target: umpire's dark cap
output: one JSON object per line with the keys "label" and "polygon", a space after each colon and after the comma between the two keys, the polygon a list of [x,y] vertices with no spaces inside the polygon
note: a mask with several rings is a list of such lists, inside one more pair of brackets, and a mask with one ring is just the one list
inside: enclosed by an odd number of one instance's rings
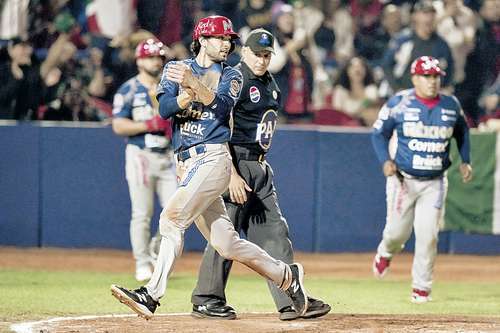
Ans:
{"label": "umpire's dark cap", "polygon": [[264,51],[268,51],[274,53],[274,36],[268,31],[264,29],[260,28],[259,29],[255,29],[250,32],[246,40],[245,45],[249,47],[254,53],[256,53]]}
{"label": "umpire's dark cap", "polygon": [[427,13],[431,12],[436,13],[436,10],[431,0],[420,0],[415,3],[412,9],[412,11],[413,13],[418,12],[427,12]]}

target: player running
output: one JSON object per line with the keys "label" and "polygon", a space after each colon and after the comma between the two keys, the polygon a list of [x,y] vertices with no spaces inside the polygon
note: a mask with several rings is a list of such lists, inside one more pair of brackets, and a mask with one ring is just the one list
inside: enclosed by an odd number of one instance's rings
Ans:
{"label": "player running", "polygon": [[[413,226],[415,233],[415,252],[412,270],[412,303],[423,303],[431,300],[432,275],[437,251],[439,224],[447,188],[445,172],[451,164],[449,157],[450,139],[455,138],[462,161],[459,169],[464,182],[469,182],[472,178],[472,169],[470,163],[470,146],[468,129],[461,106],[456,97],[439,94],[441,83],[441,76],[446,75],[439,66],[438,60],[428,56],[422,56],[415,60],[410,67],[414,89],[401,91],[394,96],[383,106],[375,123],[372,138],[373,145],[379,160],[383,165],[383,172],[386,177],[387,218],[382,240],[379,245],[373,264],[373,272],[376,277],[382,278],[387,272],[393,255],[401,251],[411,234]],[[388,145],[391,138],[394,145]]]}
{"label": "player running", "polygon": [[240,238],[227,214],[221,195],[228,187],[231,174],[231,157],[227,146],[231,133],[230,122],[232,110],[240,94],[243,74],[223,63],[234,48],[237,35],[233,30],[231,21],[224,16],[210,16],[200,20],[194,30],[192,48],[195,58],[177,62],[170,62],[166,65],[158,90],[160,113],[163,118],[173,118],[173,142],[176,155],[179,187],[162,212],[160,219],[160,230],[162,237],[159,254],[152,278],[145,286],[132,291],[115,285],[111,286],[112,295],[146,319],[150,319],[159,305],[159,299],[165,294],[168,278],[178,257],[182,251],[185,231],[195,220],[198,228],[207,240],[223,258],[239,261],[273,282],[290,297],[298,314],[303,315],[308,309],[308,299],[303,284],[303,267],[299,264],[287,264],[271,257],[258,246]]}

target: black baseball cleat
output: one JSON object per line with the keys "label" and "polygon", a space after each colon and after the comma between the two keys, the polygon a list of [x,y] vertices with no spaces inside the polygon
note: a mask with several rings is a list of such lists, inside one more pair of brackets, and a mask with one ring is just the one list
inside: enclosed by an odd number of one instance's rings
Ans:
{"label": "black baseball cleat", "polygon": [[288,306],[280,310],[279,319],[283,321],[287,321],[294,320],[300,318],[308,319],[320,317],[325,315],[330,312],[331,308],[332,307],[328,304],[322,301],[308,296],[308,301],[309,305],[306,312],[303,316],[299,316],[297,312],[290,306]]}
{"label": "black baseball cleat", "polygon": [[302,318],[308,319],[320,317],[325,315],[331,311],[331,306],[328,304],[318,299],[315,299],[311,297],[308,298],[309,304],[308,309],[304,315],[303,314]]}
{"label": "black baseball cleat", "polygon": [[111,291],[112,295],[116,298],[122,303],[126,305],[139,315],[147,320],[151,319],[156,309],[161,304],[157,301],[153,300],[151,296],[148,293],[146,287],[141,287],[133,291],[116,285],[111,285]]}
{"label": "black baseball cleat", "polygon": [[232,320],[236,318],[236,311],[231,306],[227,305],[222,301],[218,300],[218,301],[200,305],[193,305],[193,309],[191,315],[196,318],[215,319]]}
{"label": "black baseball cleat", "polygon": [[292,299],[293,307],[299,316],[303,316],[306,312],[308,308],[308,299],[306,291],[304,287],[303,282],[304,271],[302,265],[298,263],[294,263],[289,265],[291,271],[292,277],[292,282],[289,288],[285,291],[287,295]]}

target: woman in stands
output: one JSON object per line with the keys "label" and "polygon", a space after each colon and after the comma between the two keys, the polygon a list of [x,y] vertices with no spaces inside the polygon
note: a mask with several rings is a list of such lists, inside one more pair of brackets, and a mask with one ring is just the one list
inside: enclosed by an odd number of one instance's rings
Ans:
{"label": "woman in stands", "polygon": [[378,110],[380,106],[380,100],[378,96],[378,90],[373,78],[372,72],[363,58],[359,57],[353,57],[346,65],[341,72],[334,88],[332,105],[335,110],[342,112],[359,121],[361,125],[371,126],[376,119]]}

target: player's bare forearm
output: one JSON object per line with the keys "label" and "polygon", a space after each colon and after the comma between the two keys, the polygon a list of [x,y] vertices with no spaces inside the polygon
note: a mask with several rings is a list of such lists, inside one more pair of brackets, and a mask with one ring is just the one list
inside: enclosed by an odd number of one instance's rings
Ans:
{"label": "player's bare forearm", "polygon": [[112,120],[112,128],[115,134],[122,136],[131,136],[146,132],[147,132],[147,125],[143,122],[136,122],[130,119],[124,118],[116,118]]}

